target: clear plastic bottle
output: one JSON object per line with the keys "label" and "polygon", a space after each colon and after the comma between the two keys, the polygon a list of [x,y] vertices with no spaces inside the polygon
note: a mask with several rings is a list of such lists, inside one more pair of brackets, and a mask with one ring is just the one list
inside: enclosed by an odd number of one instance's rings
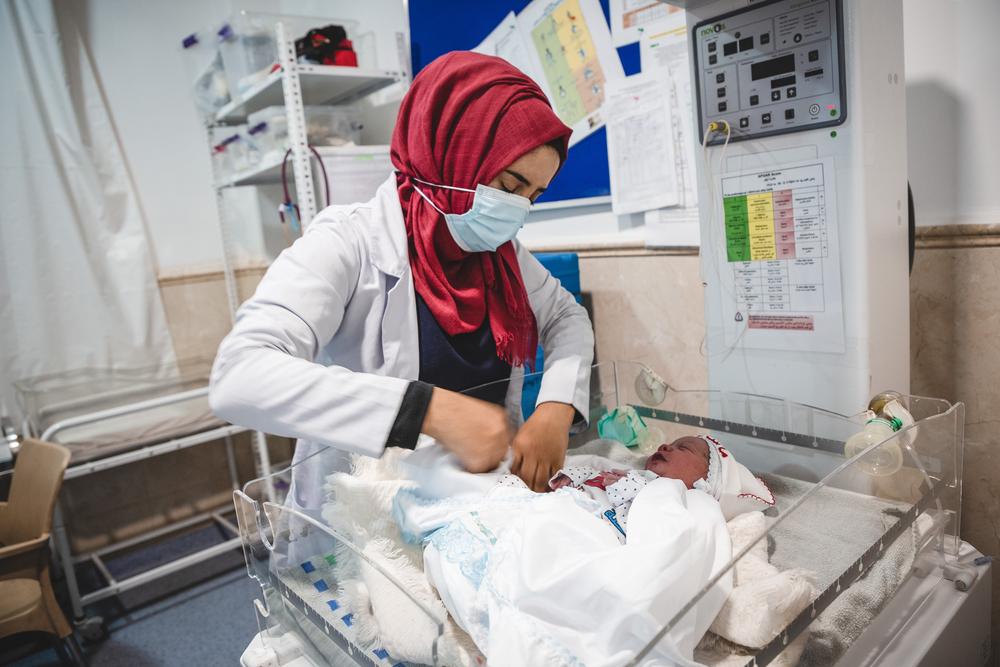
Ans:
{"label": "clear plastic bottle", "polygon": [[902,467],[903,459],[902,451],[898,441],[885,442],[893,437],[897,430],[902,426],[902,422],[897,418],[888,419],[873,417],[867,421],[863,430],[849,438],[844,444],[844,454],[846,458],[851,458],[873,445],[880,443],[884,443],[859,460],[858,464],[862,470],[871,475],[880,477],[890,475],[898,471]]}

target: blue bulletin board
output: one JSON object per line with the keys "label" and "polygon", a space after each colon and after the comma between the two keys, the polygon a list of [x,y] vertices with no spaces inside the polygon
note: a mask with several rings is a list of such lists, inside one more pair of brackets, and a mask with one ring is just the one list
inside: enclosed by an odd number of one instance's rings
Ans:
{"label": "blue bulletin board", "polygon": [[[415,74],[437,57],[451,51],[474,49],[503,19],[511,11],[518,13],[529,4],[529,0],[409,0],[409,13],[412,63]],[[540,199],[540,203],[606,196],[611,194],[607,151],[606,130],[602,128],[571,147],[567,162]],[[638,73],[640,69],[639,44],[633,43],[617,49],[626,76]],[[599,0],[607,21],[609,14],[608,0]]]}

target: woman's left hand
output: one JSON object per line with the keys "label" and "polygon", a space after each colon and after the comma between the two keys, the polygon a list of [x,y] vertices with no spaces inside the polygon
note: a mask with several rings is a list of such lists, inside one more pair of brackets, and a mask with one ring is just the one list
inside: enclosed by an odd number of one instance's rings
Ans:
{"label": "woman's left hand", "polygon": [[549,491],[548,480],[562,468],[568,445],[569,433],[576,411],[571,405],[554,402],[546,402],[537,406],[533,414],[520,428],[512,443],[513,451],[511,472],[519,477],[535,492]]}

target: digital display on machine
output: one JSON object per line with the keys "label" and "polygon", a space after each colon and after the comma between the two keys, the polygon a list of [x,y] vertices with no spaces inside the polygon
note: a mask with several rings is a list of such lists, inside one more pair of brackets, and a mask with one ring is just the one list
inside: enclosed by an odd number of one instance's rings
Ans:
{"label": "digital display on machine", "polygon": [[755,81],[761,79],[770,77],[795,71],[795,58],[793,54],[789,54],[765,61],[751,64],[751,79]]}
{"label": "digital display on machine", "polygon": [[714,3],[719,4],[750,4],[733,11],[701,19],[692,28],[699,126],[705,130],[710,122],[728,123],[728,137],[721,133],[710,134],[708,143],[714,145],[727,140],[738,141],[841,124],[846,116],[844,89],[842,6],[848,0],[751,0],[747,3]]}

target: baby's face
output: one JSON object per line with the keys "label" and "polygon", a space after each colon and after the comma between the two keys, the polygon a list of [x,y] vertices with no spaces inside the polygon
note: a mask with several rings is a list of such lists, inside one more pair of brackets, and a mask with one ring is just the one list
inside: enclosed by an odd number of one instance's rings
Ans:
{"label": "baby's face", "polygon": [[693,436],[684,436],[669,444],[663,444],[646,460],[645,469],[653,472],[661,477],[667,477],[682,480],[688,488],[693,488],[695,482],[706,477],[709,466],[709,453],[708,444],[701,439]]}

